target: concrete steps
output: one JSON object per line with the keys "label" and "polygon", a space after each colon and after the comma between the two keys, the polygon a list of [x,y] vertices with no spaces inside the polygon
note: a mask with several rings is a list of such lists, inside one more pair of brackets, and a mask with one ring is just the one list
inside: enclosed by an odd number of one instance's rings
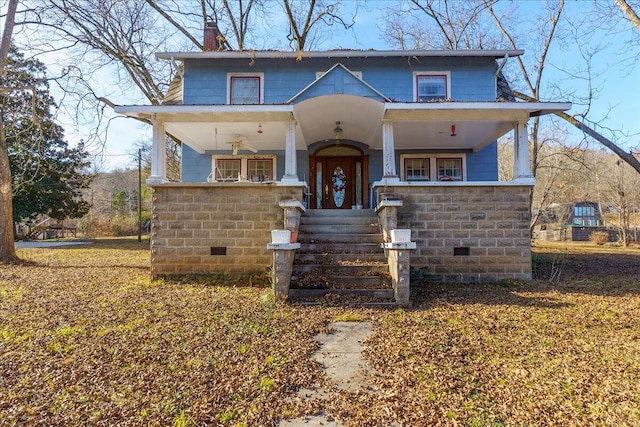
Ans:
{"label": "concrete steps", "polygon": [[325,302],[329,299],[334,302],[370,306],[395,306],[387,264],[384,252],[380,247],[382,240],[377,216],[372,210],[308,210],[301,217],[298,240],[302,247],[295,254],[289,297],[305,304],[313,304]]}

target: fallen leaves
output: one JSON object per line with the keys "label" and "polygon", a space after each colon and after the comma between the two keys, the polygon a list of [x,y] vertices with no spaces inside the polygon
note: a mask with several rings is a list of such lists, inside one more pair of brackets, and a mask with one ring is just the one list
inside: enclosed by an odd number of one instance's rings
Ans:
{"label": "fallen leaves", "polygon": [[[0,267],[0,425],[182,425],[274,426],[279,419],[324,411],[348,426],[415,425],[636,425],[640,423],[640,281],[639,254],[565,253],[561,281],[540,280],[515,286],[430,284],[418,287],[411,310],[382,310],[334,306],[305,307],[274,303],[267,288],[220,287],[188,282],[177,284],[149,280],[149,246],[126,240],[100,242],[84,247],[21,250],[30,263]],[[374,322],[374,333],[365,343],[364,357],[376,368],[372,386],[353,392],[334,390],[311,355],[318,345],[312,338],[334,319]],[[298,398],[295,391],[316,386],[333,391],[327,400]],[[603,273],[605,259],[613,267]],[[540,272],[547,265],[539,259]]]}

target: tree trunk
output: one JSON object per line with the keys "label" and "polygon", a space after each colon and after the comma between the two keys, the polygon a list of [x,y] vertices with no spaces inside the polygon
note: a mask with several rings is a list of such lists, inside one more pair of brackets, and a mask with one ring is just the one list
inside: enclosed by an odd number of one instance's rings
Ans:
{"label": "tree trunk", "polygon": [[4,264],[16,262],[18,258],[15,251],[14,238],[14,232],[12,198],[12,183],[4,125],[2,117],[0,117],[0,263]]}
{"label": "tree trunk", "polygon": [[[5,264],[15,262],[18,260],[15,250],[14,239],[13,209],[12,202],[12,183],[11,172],[9,164],[8,149],[2,116],[0,114],[0,263]],[[4,29],[0,45],[0,76],[4,75],[4,70],[6,63],[14,25],[18,0],[10,0],[7,12],[5,16]]]}

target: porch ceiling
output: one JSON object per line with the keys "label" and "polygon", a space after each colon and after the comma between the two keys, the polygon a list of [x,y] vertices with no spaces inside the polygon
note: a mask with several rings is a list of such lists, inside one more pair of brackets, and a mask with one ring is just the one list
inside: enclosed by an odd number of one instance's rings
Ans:
{"label": "porch ceiling", "polygon": [[[333,141],[336,121],[340,121],[344,140],[358,141],[375,149],[382,149],[382,121],[387,120],[393,122],[395,147],[399,149],[466,149],[477,150],[513,129],[515,121],[526,120],[531,116],[569,110],[571,103],[475,102],[393,103],[385,103],[367,98],[348,95],[332,95],[311,98],[294,105],[235,105],[213,106],[191,105],[153,106],[116,106],[116,112],[126,115],[164,123],[166,131],[174,135],[202,154],[207,150],[229,150],[228,141],[233,141],[237,134],[244,141],[260,150],[284,150],[286,135],[286,122],[297,120],[296,144],[297,150],[306,150],[310,144],[324,140]],[[452,125],[456,126],[452,137]]]}

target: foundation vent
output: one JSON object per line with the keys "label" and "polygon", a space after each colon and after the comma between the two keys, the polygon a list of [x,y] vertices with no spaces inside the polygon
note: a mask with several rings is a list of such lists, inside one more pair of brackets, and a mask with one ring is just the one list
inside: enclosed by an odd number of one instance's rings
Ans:
{"label": "foundation vent", "polygon": [[213,255],[226,255],[227,253],[227,248],[225,247],[210,247],[210,254]]}
{"label": "foundation vent", "polygon": [[455,256],[469,256],[470,254],[470,247],[454,247],[453,254]]}

